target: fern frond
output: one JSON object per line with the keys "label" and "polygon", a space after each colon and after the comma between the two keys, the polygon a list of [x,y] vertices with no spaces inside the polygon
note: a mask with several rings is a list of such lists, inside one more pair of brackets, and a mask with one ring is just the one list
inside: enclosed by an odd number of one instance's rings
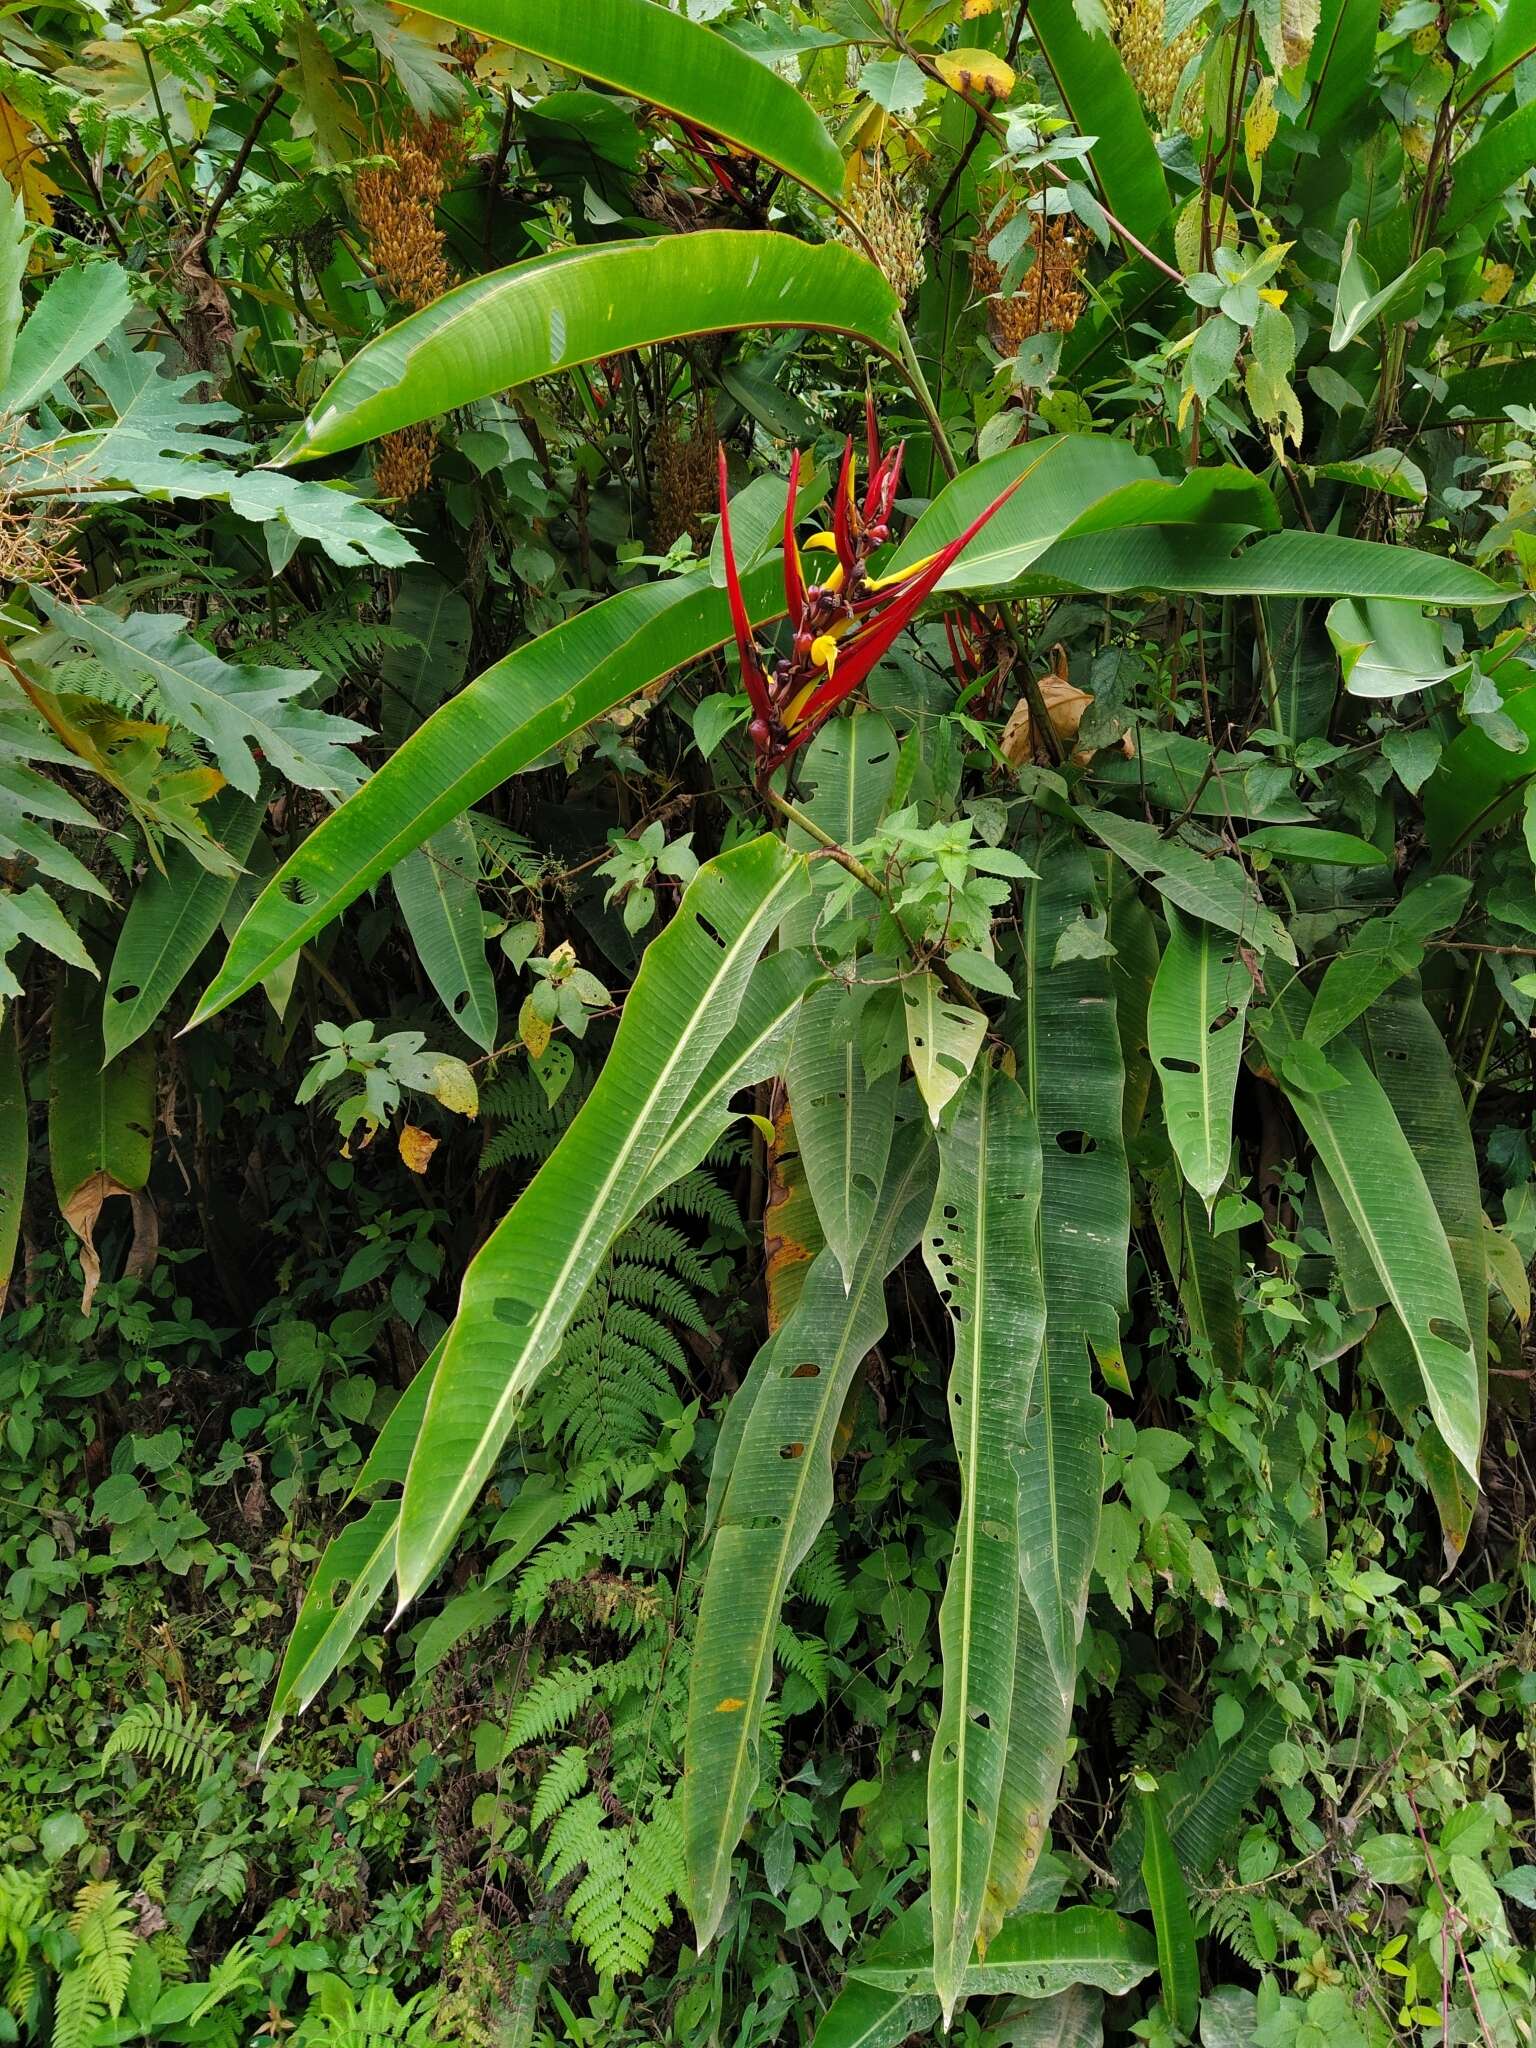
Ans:
{"label": "fern frond", "polygon": [[230,1745],[230,1736],[213,1725],[206,1714],[196,1707],[184,1708],[174,1700],[137,1702],[126,1711],[109,1737],[102,1753],[105,1761],[127,1752],[153,1761],[189,1783],[205,1783],[218,1767]]}
{"label": "fern frond", "polygon": [[597,1676],[584,1659],[576,1659],[541,1675],[521,1697],[508,1723],[504,1745],[509,1752],[547,1739],[570,1724],[592,1696]]}
{"label": "fern frond", "polygon": [[571,1898],[573,1931],[599,1976],[610,1977],[642,1971],[649,1962],[657,1930],[671,1920],[670,1899],[680,1891],[684,1878],[681,1826],[671,1799],[662,1801],[644,1824],[605,1829],[584,1878]]}
{"label": "fern frond", "polygon": [[543,1775],[533,1802],[529,1825],[537,1831],[550,1823],[585,1786],[588,1778],[587,1752],[579,1746],[571,1746],[562,1751]]}

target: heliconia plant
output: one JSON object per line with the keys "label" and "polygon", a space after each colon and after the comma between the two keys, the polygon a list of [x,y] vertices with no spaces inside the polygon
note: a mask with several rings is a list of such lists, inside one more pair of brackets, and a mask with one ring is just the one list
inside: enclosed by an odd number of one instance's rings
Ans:
{"label": "heliconia plant", "polygon": [[[1284,1346],[1319,1369],[1351,1351],[1456,1557],[1473,1526],[1488,1395],[1490,1256],[1449,1024],[1464,875],[1521,801],[1536,759],[1533,674],[1497,629],[1529,626],[1531,598],[1471,562],[1445,522],[1407,546],[1383,539],[1414,487],[1350,443],[1352,411],[1434,435],[1471,373],[1434,356],[1437,290],[1414,211],[1369,233],[1392,289],[1359,256],[1329,44],[1285,31],[1285,104],[1312,110],[1286,161],[1288,218],[1306,211],[1313,270],[1339,248],[1338,321],[1319,318],[1279,236],[1225,240],[1207,179],[1193,258],[1175,265],[1183,215],[1116,48],[1065,0],[1027,9],[1040,66],[1084,140],[999,116],[1013,69],[961,59],[925,15],[909,63],[1042,218],[1073,206],[1094,273],[1093,312],[1023,339],[1007,401],[977,423],[952,393],[961,343],[926,300],[908,320],[842,187],[839,151],[795,84],[683,15],[639,0],[584,6],[443,4],[430,10],[597,78],[675,119],[723,203],[743,205],[743,159],[801,188],[784,220],[547,252],[463,285],[356,350],[283,453],[291,464],[324,458],[581,365],[701,333],[815,329],[844,347],[832,450],[864,384],[864,483],[845,435],[826,523],[802,541],[810,451],[736,420],[759,474],[735,496],[719,446],[717,566],[630,584],[508,654],[444,704],[302,841],[258,894],[195,1021],[246,993],[485,793],[670,674],[720,676],[715,651],[734,644],[748,722],[708,769],[731,843],[697,870],[639,964],[593,1091],[464,1274],[457,1318],[396,1411],[357,1489],[380,1494],[321,1563],[276,1684],[272,1728],[316,1698],[380,1601],[402,1611],[432,1586],[616,1238],[746,1113],[765,1185],[794,1157],[809,1199],[791,1282],[771,1276],[762,1346],[718,1422],[704,1591],[692,1636],[679,1881],[701,1947],[744,1911],[744,1839],[762,1797],[783,1603],[835,1504],[845,1416],[912,1288],[948,1330],[956,1527],[938,1627],[944,1663],[926,1763],[929,1893],[899,1953],[862,1955],[816,2037],[827,2048],[879,2048],[991,1991],[1127,1990],[1158,1970],[1169,2026],[1186,2027],[1198,1995],[1184,1882],[1206,1874],[1199,1819],[1132,1800],[1112,1856],[1121,1912],[1021,1913],[1071,1755],[1090,1597],[1150,1602],[1158,1557],[1207,1555],[1198,1508],[1158,1480],[1144,1527],[1119,1502],[1102,1544],[1107,1416],[1141,1370],[1126,1334],[1134,1272],[1228,1385],[1261,1378]],[[1096,715],[1061,746],[1040,696],[1044,608],[1085,597],[1075,669]],[[1267,1703],[1221,1736],[1241,1805],[1257,1788],[1282,1719]],[[1029,707],[1039,761],[1002,759],[985,677]],[[1154,360],[1123,362],[1150,304],[1184,306],[1188,331]],[[1156,609],[1160,665],[1115,662],[1122,605]],[[1433,756],[1388,745],[1396,699],[1412,694],[1445,744]],[[1301,461],[1294,424],[1307,371],[1335,410]],[[1337,1260],[1324,1307],[1296,1280],[1301,1257]],[[1320,774],[1353,750],[1380,766],[1342,792]],[[1392,337],[1379,392],[1355,344],[1363,331]],[[1266,10],[1243,10],[1237,43],[1269,50]],[[1359,52],[1361,9],[1331,0],[1333,27]],[[946,287],[965,296],[966,256],[944,249]],[[968,204],[982,192],[968,146],[955,171]],[[910,431],[888,441],[871,382]],[[1479,921],[1486,958],[1512,942]]]}

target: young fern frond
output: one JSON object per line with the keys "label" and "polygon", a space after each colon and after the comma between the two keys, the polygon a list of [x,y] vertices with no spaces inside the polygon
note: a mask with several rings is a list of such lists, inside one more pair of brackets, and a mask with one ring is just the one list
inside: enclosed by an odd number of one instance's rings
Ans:
{"label": "young fern frond", "polygon": [[196,1707],[184,1708],[172,1699],[158,1702],[138,1702],[127,1710],[108,1738],[102,1754],[105,1762],[127,1752],[155,1763],[186,1782],[199,1785],[212,1776],[230,1748],[230,1737]]}

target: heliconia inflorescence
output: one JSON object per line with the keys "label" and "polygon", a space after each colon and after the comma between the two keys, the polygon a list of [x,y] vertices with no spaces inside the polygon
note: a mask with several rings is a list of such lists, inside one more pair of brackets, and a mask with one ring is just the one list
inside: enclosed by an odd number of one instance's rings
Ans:
{"label": "heliconia inflorescence", "polygon": [[727,588],[744,684],[751,706],[750,732],[757,758],[759,784],[765,782],[867,678],[954,561],[1018,487],[1018,479],[947,545],[892,576],[871,577],[870,557],[889,540],[905,445],[881,454],[872,398],[866,405],[868,464],[863,502],[856,499],[852,436],[845,445],[830,530],[814,534],[807,546],[835,554],[835,563],[823,581],[806,583],[794,530],[801,455],[791,457],[783,536],[783,560],[786,609],[792,632],[791,651],[767,666],[757,647],[743,600],[731,536],[724,447],[719,450],[720,519]]}

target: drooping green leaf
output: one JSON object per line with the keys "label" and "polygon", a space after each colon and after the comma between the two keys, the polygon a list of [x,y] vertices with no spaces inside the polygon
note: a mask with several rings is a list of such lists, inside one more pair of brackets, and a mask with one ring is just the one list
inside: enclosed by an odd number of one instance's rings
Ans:
{"label": "drooping green leaf", "polygon": [[1355,697],[1394,698],[1417,692],[1460,672],[1466,664],[1446,656],[1442,623],[1427,617],[1417,605],[1378,600],[1364,603],[1342,601],[1332,606],[1327,617],[1328,634],[1339,654],[1347,691]]}
{"label": "drooping green leaf", "polygon": [[980,1010],[965,1005],[950,995],[936,973],[924,972],[905,979],[901,988],[906,1022],[908,1049],[918,1087],[933,1125],[937,1126],[944,1110],[971,1071],[986,1035],[986,1017]]}
{"label": "drooping green leaf", "polygon": [[1370,919],[1353,933],[1346,947],[1329,961],[1308,1014],[1304,1035],[1308,1042],[1323,1046],[1361,1015],[1402,976],[1415,972],[1423,961],[1425,939],[1455,922],[1472,890],[1469,878],[1436,874],[1417,885],[1387,916]]}
{"label": "drooping green leaf", "polygon": [[1444,260],[1444,250],[1436,245],[1427,249],[1407,270],[1382,287],[1375,270],[1358,251],[1359,221],[1352,221],[1346,232],[1329,346],[1334,353],[1347,346],[1373,325],[1417,317],[1428,291],[1437,283]]}
{"label": "drooping green leaf", "polygon": [[885,1277],[916,1242],[932,1194],[933,1150],[922,1123],[914,1120],[899,1132],[882,1188],[882,1206],[866,1237],[850,1286],[829,1249],[819,1254],[806,1279],[799,1303],[774,1340],[770,1366],[761,1376],[735,1457],[715,1530],[692,1654],[683,1807],[690,1907],[700,1947],[714,1937],[728,1902],[732,1857],[758,1784],[761,1719],[771,1680],[777,1621],[788,1580],[814,1539],[832,1505],[831,1457],[834,1434],[854,1373],[886,1329]]}
{"label": "drooping green leaf", "polygon": [[390,615],[390,626],[413,637],[409,646],[385,648],[380,657],[380,736],[393,749],[410,736],[463,681],[473,625],[468,600],[435,570],[419,566],[402,573]]}
{"label": "drooping green leaf", "polygon": [[[1281,1082],[1338,1194],[1408,1338],[1423,1384],[1426,1402],[1450,1452],[1475,1483],[1483,1428],[1478,1372],[1456,1267],[1424,1176],[1386,1094],[1357,1048],[1342,1037],[1330,1041],[1327,1058],[1344,1083],[1315,1095],[1287,1081],[1282,1064]],[[1286,1027],[1294,1033],[1305,1020],[1306,995],[1294,984],[1286,1007]]]}
{"label": "drooping green leaf", "polygon": [[1124,863],[1153,885],[1165,899],[1195,918],[1229,932],[1260,953],[1273,953],[1294,966],[1296,959],[1294,943],[1276,915],[1260,902],[1251,882],[1239,864],[1223,854],[1209,858],[1144,821],[1102,811],[1083,812],[1084,823]]}
{"label": "drooping green leaf", "polygon": [[1164,2010],[1175,2031],[1187,2035],[1194,2031],[1199,2007],[1200,1979],[1194,1927],[1184,1881],[1163,1815],[1158,1791],[1155,1787],[1140,1794],[1145,1819],[1141,1869],[1153,1917]]}
{"label": "drooping green leaf", "polygon": [[[960,1989],[963,1997],[1007,1993],[1033,1998],[1049,1998],[1080,1984],[1122,1996],[1158,1968],[1159,1947],[1147,1930],[1109,1911],[1081,1904],[1055,1913],[1018,1912],[1005,1922],[986,1950],[965,1969]],[[853,1969],[854,1980],[908,1996],[926,1989],[934,1982],[932,1959],[925,1956],[872,1960]]]}
{"label": "drooping green leaf", "polygon": [[[1405,978],[1373,1001],[1362,1017],[1358,1032],[1377,1078],[1419,1166],[1444,1230],[1460,1285],[1462,1310],[1476,1362],[1481,1419],[1487,1421],[1488,1276],[1477,1155],[1451,1056],[1413,981]],[[1365,1366],[1380,1383],[1403,1427],[1414,1429],[1416,1453],[1435,1494],[1449,1560],[1454,1561],[1466,1544],[1476,1506],[1476,1492],[1432,1423],[1419,1430],[1414,1423],[1423,1401],[1413,1350],[1399,1315],[1387,1308],[1370,1333],[1363,1351]]]}
{"label": "drooping green leaf", "polygon": [[1017,1904],[1038,1856],[1059,1788],[1076,1690],[1078,1651],[1099,1530],[1104,1404],[1091,1385],[1088,1348],[1111,1370],[1121,1370],[1119,1314],[1126,1298],[1131,1191],[1123,1143],[1123,1078],[1112,981],[1103,958],[1052,965],[1060,934],[1095,897],[1092,866],[1080,843],[1066,837],[1042,848],[1032,861],[1042,879],[1023,885],[1018,1003],[1009,1024],[1022,1086],[1036,1115],[1042,1154],[1040,1250],[1048,1322],[1020,1474],[1020,1612],[1012,1724],[1020,1738],[1010,1742],[989,1891],[989,1903]]}
{"label": "drooping green leaf", "polygon": [[301,1713],[331,1678],[383,1598],[393,1573],[400,1504],[397,1499],[379,1500],[329,1542],[306,1589],[303,1603],[290,1635],[271,1700],[262,1745],[264,1753],[288,1716]]}
{"label": "drooping green leaf", "polygon": [[[649,683],[731,636],[726,598],[701,571],[689,577],[643,585],[593,606],[497,662],[432,715],[357,794],[320,825],[267,885],[253,907],[192,1021],[199,1024],[247,991],[429,836],[509,777],[528,767],[555,743]],[[772,564],[745,579],[747,604],[755,620],[773,617],[783,602],[781,577]]]}
{"label": "drooping green leaf", "polygon": [[[138,1040],[162,1014],[218,928],[238,877],[214,873],[182,846],[167,848],[165,870],[148,869],[135,891],[122,924],[107,975],[103,1012],[104,1053],[109,1061]],[[211,836],[239,863],[246,860],[262,819],[262,803],[233,790],[225,790],[208,805],[206,820]]]}
{"label": "drooping green leaf", "polygon": [[407,1477],[396,1549],[400,1604],[412,1599],[435,1569],[496,1462],[520,1405],[552,1357],[589,1281],[625,1222],[653,1161],[733,1023],[758,955],[784,912],[805,887],[804,862],[765,836],[707,862],[690,884],[672,921],[651,945],[629,994],[613,1047],[596,1084],[555,1151],[470,1264]]}
{"label": "drooping green leaf", "polygon": [[536,258],[472,280],[368,342],[339,373],[277,459],[293,462],[339,452],[518,385],[628,349],[696,334],[755,327],[818,329],[849,334],[894,359],[900,354],[899,316],[892,288],[869,260],[836,242],[809,244],[779,233],[707,230],[689,235],[597,244]]}
{"label": "drooping green leaf", "polygon": [[1169,937],[1152,990],[1148,1011],[1148,1043],[1161,1090],[1167,1132],[1182,1172],[1201,1200],[1210,1205],[1227,1177],[1232,1146],[1232,1110],[1243,1045],[1244,1021],[1254,983],[1235,942],[1209,925],[1185,918],[1170,904],[1168,911]]}
{"label": "drooping green leaf", "polygon": [[0,203],[0,391],[9,380],[16,341],[23,318],[22,281],[25,275],[31,243],[31,237],[23,194],[6,184]]}
{"label": "drooping green leaf", "polygon": [[1237,1231],[1214,1234],[1203,1203],[1172,1160],[1171,1149],[1148,1172],[1151,1212],[1192,1340],[1208,1347],[1214,1364],[1225,1376],[1236,1379],[1241,1372],[1245,1346],[1245,1325],[1238,1294],[1243,1271]]}
{"label": "drooping green leaf", "polygon": [[824,1238],[848,1280],[876,1211],[894,1132],[898,1073],[893,1067],[870,1082],[865,1074],[856,1031],[867,993],[832,980],[808,996],[802,1006],[783,1074],[804,1172]]}
{"label": "drooping green leaf", "polygon": [[475,1044],[490,1052],[497,1037],[497,1002],[494,982],[486,952],[484,925],[477,882],[478,856],[473,829],[466,816],[446,824],[395,868],[390,879],[422,967],[447,1013]]}
{"label": "drooping green leaf", "polygon": [[1018,1649],[1019,1565],[1019,1472],[1044,1328],[1044,1298],[1039,1266],[1040,1147],[1033,1113],[1019,1086],[983,1059],[963,1090],[939,1141],[939,1180],[924,1237],[924,1260],[955,1326],[948,1406],[961,1474],[961,1508],[939,1624],[944,1670],[942,1703],[930,1754],[928,1793],[934,1983],[947,2019],[959,1997],[978,1932],[1014,1902],[987,1898],[1009,1742],[1033,1740],[1034,1731],[1010,1727]]}
{"label": "drooping green leaf", "polygon": [[725,37],[651,0],[583,0],[579,7],[551,5],[548,0],[435,0],[425,11],[649,103],[724,138],[786,173],[824,198],[836,200],[842,192],[843,156],[799,90],[772,68],[758,62]]}
{"label": "drooping green leaf", "polygon": [[89,1315],[101,1271],[94,1230],[106,1200],[126,1196],[133,1212],[134,1237],[124,1268],[125,1277],[147,1273],[159,1244],[154,1204],[144,1192],[149,1178],[155,1125],[155,1064],[151,1046],[141,1042],[110,1062],[103,1063],[100,991],[94,973],[66,969],[56,986],[50,1045],[48,1136],[49,1159],[59,1212],[79,1240],[83,1280],[82,1313]]}

